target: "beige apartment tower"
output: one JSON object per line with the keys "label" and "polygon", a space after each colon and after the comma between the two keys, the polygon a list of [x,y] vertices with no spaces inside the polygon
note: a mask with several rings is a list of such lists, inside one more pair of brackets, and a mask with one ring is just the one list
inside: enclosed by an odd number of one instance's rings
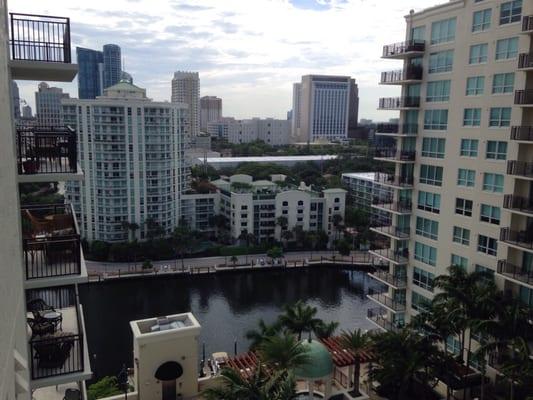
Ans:
{"label": "beige apartment tower", "polygon": [[171,85],[171,102],[180,103],[186,103],[189,108],[189,127],[188,131],[191,137],[197,137],[200,133],[200,81],[198,72],[178,71],[174,73]]}
{"label": "beige apartment tower", "polygon": [[202,132],[207,132],[208,126],[209,123],[219,121],[222,117],[222,99],[215,96],[203,96],[200,100],[200,128]]}

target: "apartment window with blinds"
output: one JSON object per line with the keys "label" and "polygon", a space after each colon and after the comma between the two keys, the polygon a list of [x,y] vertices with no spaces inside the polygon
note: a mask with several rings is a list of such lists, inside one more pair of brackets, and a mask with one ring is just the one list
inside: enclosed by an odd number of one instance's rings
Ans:
{"label": "apartment window with blinds", "polygon": [[456,198],[455,211],[455,213],[461,215],[469,217],[473,216],[472,215],[473,201],[471,200],[460,198]]}
{"label": "apartment window with blinds", "polygon": [[477,157],[478,153],[478,140],[476,139],[461,139],[460,150],[460,155],[466,157]]}
{"label": "apartment window with blinds", "polygon": [[465,169],[460,168],[458,171],[457,184],[458,186],[473,187],[475,186],[475,170]]}
{"label": "apartment window with blinds", "polygon": [[412,299],[411,305],[412,309],[413,309],[419,312],[428,312],[431,308],[431,300],[426,297],[421,295],[414,291],[412,293]]}
{"label": "apartment window with blinds", "polygon": [[488,173],[484,173],[483,180],[483,190],[485,191],[497,193],[502,193],[504,184],[504,176],[500,174]]}
{"label": "apartment window with blinds", "polygon": [[417,260],[429,265],[434,266],[436,265],[437,251],[436,247],[429,246],[419,242],[415,242],[415,253],[414,258]]}
{"label": "apartment window with blinds", "polygon": [[493,224],[498,225],[500,224],[500,220],[501,212],[500,208],[495,206],[485,204],[481,204],[480,211],[480,220],[484,222],[487,222]]}
{"label": "apartment window with blinds", "polygon": [[448,121],[448,109],[435,109],[433,110],[426,110],[424,114],[424,129],[429,130],[446,130]]}
{"label": "apartment window with blinds", "polygon": [[521,20],[522,6],[522,0],[516,0],[507,2],[501,4],[500,9],[500,25],[509,24],[509,23],[518,22]]}
{"label": "apartment window with blinds", "polygon": [[470,46],[469,60],[469,64],[477,64],[486,63],[488,58],[488,44],[484,43],[485,44],[479,44]]}
{"label": "apartment window with blinds", "polygon": [[516,58],[518,54],[518,37],[511,38],[503,39],[497,41],[496,46],[496,60]]}
{"label": "apartment window with blinds", "polygon": [[472,32],[478,32],[483,31],[489,29],[491,25],[492,9],[487,9],[474,12],[473,15]]}
{"label": "apartment window with blinds", "polygon": [[412,283],[420,287],[429,291],[433,291],[434,283],[434,274],[428,272],[414,266],[413,272],[413,276]]}
{"label": "apartment window with blinds", "polygon": [[451,265],[460,267],[465,270],[467,269],[468,265],[468,259],[465,257],[460,256],[455,254],[451,254]]}
{"label": "apartment window with blinds", "polygon": [[440,194],[432,193],[431,192],[419,191],[418,196],[418,209],[429,212],[437,214],[441,213],[440,212],[440,206],[441,198]]}
{"label": "apartment window with blinds", "polygon": [[452,18],[444,20],[433,22],[431,28],[431,44],[436,44],[450,42],[454,40],[455,38],[456,22],[456,18]]}
{"label": "apartment window with blinds", "polygon": [[450,80],[444,80],[442,81],[438,81],[428,82],[427,86],[426,95],[426,102],[442,102],[449,101],[450,91]]}
{"label": "apartment window with blinds", "polygon": [[416,222],[416,234],[425,237],[429,238],[433,240],[438,240],[438,222],[433,220],[421,217],[417,217]]}
{"label": "apartment window with blinds", "polygon": [[422,157],[440,158],[440,159],[444,158],[445,152],[445,139],[441,138],[423,138],[422,147]]}
{"label": "apartment window with blinds", "polygon": [[474,76],[476,77],[471,77],[467,78],[466,85],[466,95],[469,96],[474,96],[481,95],[484,93],[485,77],[483,76]]}
{"label": "apartment window with blinds", "polygon": [[454,226],[453,229],[453,241],[460,244],[467,246],[470,244],[470,231],[471,230],[460,227]]}
{"label": "apartment window with blinds", "polygon": [[493,80],[492,89],[492,93],[495,94],[512,93],[514,88],[515,74],[513,73],[500,73],[494,75]]}
{"label": "apartment window with blinds", "polygon": [[472,127],[476,126],[480,126],[481,116],[481,109],[479,108],[466,108],[468,109],[464,109],[463,126],[468,126]]}
{"label": "apartment window with blinds", "polygon": [[479,235],[478,238],[478,244],[477,249],[479,252],[487,254],[492,256],[496,256],[497,254],[497,239],[491,238],[483,235]]}
{"label": "apartment window with blinds", "polygon": [[448,72],[452,71],[453,65],[453,50],[449,50],[445,51],[437,52],[430,54],[429,61],[428,73],[439,73]]}
{"label": "apartment window with blinds", "polygon": [[509,127],[511,120],[511,107],[496,107],[490,109],[490,113],[489,126],[492,127]]}
{"label": "apartment window with blinds", "polygon": [[487,141],[486,154],[486,159],[502,160],[506,160],[507,146],[507,142],[503,141]]}
{"label": "apartment window with blinds", "polygon": [[420,180],[419,178],[420,183],[437,186],[442,186],[443,168],[444,167],[440,167],[431,165],[422,164],[420,168]]}

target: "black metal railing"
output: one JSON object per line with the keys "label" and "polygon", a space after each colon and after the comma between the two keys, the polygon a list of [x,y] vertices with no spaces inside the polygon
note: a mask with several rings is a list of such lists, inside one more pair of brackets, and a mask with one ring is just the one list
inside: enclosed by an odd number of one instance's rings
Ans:
{"label": "black metal railing", "polygon": [[375,293],[373,289],[370,288],[367,296],[372,299],[385,306],[395,311],[404,311],[406,307],[405,301],[400,301],[396,300],[389,296],[384,293]]}
{"label": "black metal railing", "polygon": [[409,200],[404,200],[396,202],[391,199],[374,198],[372,201],[372,204],[382,209],[399,212],[410,212],[412,209],[412,202]]}
{"label": "black metal railing", "polygon": [[369,274],[373,276],[382,281],[399,288],[401,287],[405,287],[407,283],[407,279],[406,275],[396,275],[392,274],[385,270],[377,269]]}
{"label": "black metal railing", "polygon": [[379,249],[375,250],[372,250],[372,253],[379,257],[395,262],[399,264],[404,264],[408,262],[408,252],[406,251],[397,251],[390,249]]}
{"label": "black metal railing", "polygon": [[367,309],[367,318],[382,328],[387,331],[391,331],[396,332],[401,330],[402,328],[400,324],[394,323],[387,319],[382,309],[378,307],[379,308],[373,308]]}
{"label": "black metal railing", "polygon": [[411,108],[416,108],[420,107],[420,97],[408,96],[403,97],[381,98],[379,100],[379,109],[390,109]]}
{"label": "black metal railing", "polygon": [[506,209],[521,211],[521,212],[533,214],[533,199],[528,197],[523,197],[509,194],[504,196],[503,207]]}
{"label": "black metal railing", "polygon": [[499,260],[497,267],[497,272],[503,275],[520,281],[529,284],[533,284],[533,270],[528,270],[525,268],[510,263],[506,260]]}
{"label": "black metal railing", "polygon": [[81,271],[81,261],[80,234],[71,205],[59,204],[55,205],[35,205],[22,207],[23,245],[23,254],[27,280],[72,275],[79,275]]}
{"label": "black metal railing", "polygon": [[69,127],[59,127],[55,128],[41,127],[19,127],[17,130],[17,144],[18,172],[25,175],[34,174],[59,173],[77,173],[77,136],[75,131]]}
{"label": "black metal railing", "polygon": [[413,176],[401,176],[393,175],[379,172],[375,174],[375,182],[381,183],[404,187],[413,186]]}
{"label": "black metal railing", "polygon": [[393,56],[402,55],[411,52],[425,52],[425,41],[421,40],[410,40],[401,42],[383,46],[383,57],[389,57]]}
{"label": "black metal railing", "polygon": [[533,177],[533,162],[528,162],[522,161],[512,160],[507,162],[507,174],[511,175],[529,177]]}
{"label": "black metal railing", "polygon": [[392,159],[400,161],[415,161],[416,155],[416,151],[406,150],[400,150],[393,148],[374,148],[374,158],[385,158]]}
{"label": "black metal railing", "polygon": [[525,141],[533,141],[533,126],[513,126],[511,129],[510,139],[512,140]]}
{"label": "black metal railing", "polygon": [[514,104],[521,105],[528,105],[533,104],[533,91],[532,89],[528,89],[526,90],[517,90],[515,91]]}
{"label": "black metal railing", "polygon": [[533,31],[533,15],[529,15],[531,16],[524,16],[522,20],[522,31],[525,32]]}
{"label": "black metal railing", "polygon": [[418,65],[411,65],[404,69],[382,72],[381,75],[381,84],[396,83],[404,81],[421,80],[423,76],[423,70],[422,66]]}
{"label": "black metal railing", "polygon": [[410,235],[410,228],[399,228],[395,226],[378,226],[378,227],[371,228],[377,232],[384,234],[386,234],[402,239],[408,239]]}
{"label": "black metal railing", "polygon": [[521,69],[533,68],[533,54],[531,53],[522,53],[519,55],[518,64],[518,68]]}
{"label": "black metal railing", "polygon": [[63,63],[71,63],[70,18],[39,15],[10,13],[10,40],[11,58],[14,60],[37,61]]}
{"label": "black metal railing", "polygon": [[533,231],[529,230],[515,231],[507,227],[505,227],[500,229],[500,241],[507,243],[528,249],[533,249]]}
{"label": "black metal railing", "polygon": [[376,126],[376,132],[381,133],[399,133],[399,124],[389,123],[378,123]]}

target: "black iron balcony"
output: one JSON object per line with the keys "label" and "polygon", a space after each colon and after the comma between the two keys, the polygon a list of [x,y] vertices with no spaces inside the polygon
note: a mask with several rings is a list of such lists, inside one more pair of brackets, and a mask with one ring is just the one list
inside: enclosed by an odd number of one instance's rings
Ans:
{"label": "black iron balcony", "polygon": [[514,104],[521,105],[533,105],[533,91],[532,89],[529,89],[525,90],[517,90],[515,91]]}
{"label": "black iron balcony", "polygon": [[394,323],[388,319],[387,319],[385,314],[383,313],[383,309],[379,308],[375,308],[371,309],[367,309],[367,318],[386,331],[391,331],[396,332],[401,331],[402,327],[399,323]]}
{"label": "black iron balcony", "polygon": [[392,148],[374,148],[374,157],[399,161],[415,161],[416,153],[415,151],[407,150],[399,150]]}
{"label": "black iron balcony", "polygon": [[412,202],[409,200],[403,200],[396,202],[391,199],[374,198],[372,201],[372,205],[376,208],[387,210],[400,213],[410,213],[412,210]]}
{"label": "black iron balcony", "polygon": [[375,250],[370,250],[370,253],[374,256],[398,264],[408,264],[408,250],[400,251],[396,251],[392,249],[377,249]]}
{"label": "black iron balcony", "polygon": [[378,123],[376,126],[376,132],[379,133],[388,133],[395,134],[399,133],[399,124],[389,123]]}
{"label": "black iron balcony", "polygon": [[29,340],[30,366],[31,379],[35,380],[64,375],[83,372],[85,368],[84,357],[84,344],[83,325],[81,321],[81,314],[74,286],[58,287],[27,291],[27,299],[28,321],[32,330],[31,336]]}
{"label": "black iron balcony", "polygon": [[529,230],[515,231],[510,228],[506,227],[500,229],[500,240],[508,244],[531,250],[533,249],[533,231]]}
{"label": "black iron balcony", "polygon": [[386,236],[390,236],[396,238],[400,240],[404,240],[409,239],[410,235],[410,229],[408,228],[399,228],[395,226],[380,226],[376,227],[372,227],[371,230],[377,233],[383,234]]}
{"label": "black iron balcony", "polygon": [[533,141],[533,126],[513,126],[511,129],[510,139],[512,140],[523,141]]}
{"label": "black iron balcony", "polygon": [[10,13],[10,40],[11,60],[34,61],[64,63],[71,63],[70,20],[68,18],[38,15]]}
{"label": "black iron balcony", "polygon": [[526,69],[533,68],[533,54],[531,53],[523,53],[519,55],[518,66],[519,69]]}
{"label": "black iron balcony", "polygon": [[513,160],[507,162],[507,174],[517,176],[521,176],[531,178],[533,178],[533,162],[528,162]]}
{"label": "black iron balcony", "polygon": [[382,305],[383,305],[392,310],[398,312],[405,311],[406,307],[405,301],[396,300],[384,293],[376,293],[371,289],[369,289],[368,298],[377,302]]}
{"label": "black iron balcony", "polygon": [[383,57],[387,58],[402,57],[408,55],[411,53],[423,53],[425,50],[425,41],[421,40],[408,40],[410,41],[401,42],[389,45],[385,45],[383,48]]}
{"label": "black iron balcony", "polygon": [[376,269],[374,272],[370,272],[369,275],[396,288],[405,288],[407,281],[407,277],[405,274],[401,275],[395,275],[388,272],[388,270]]}
{"label": "black iron balcony", "polygon": [[405,69],[383,72],[381,73],[381,77],[380,84],[400,84],[403,82],[414,81],[418,81],[422,80],[423,74],[423,70],[422,66],[418,65],[410,65]]}
{"label": "black iron balcony", "polygon": [[379,109],[395,110],[409,108],[420,108],[420,97],[404,96],[406,97],[379,98]]}
{"label": "black iron balcony", "polygon": [[55,205],[44,205],[22,206],[23,254],[27,280],[75,275],[79,275],[81,271],[81,260],[80,237],[79,231],[71,205],[59,204]]}
{"label": "black iron balcony", "polygon": [[533,15],[529,15],[531,16],[524,16],[522,20],[522,32],[533,32]]}
{"label": "black iron balcony", "polygon": [[416,135],[418,132],[418,124],[409,124],[405,123],[400,126],[400,124],[381,123],[376,125],[376,134],[387,134],[410,135]]}
{"label": "black iron balcony", "polygon": [[390,185],[394,186],[405,187],[409,187],[413,185],[413,176],[400,176],[377,172],[375,175],[375,180],[376,182]]}
{"label": "black iron balcony", "polygon": [[533,199],[528,197],[524,197],[513,195],[504,195],[503,207],[506,209],[517,211],[524,213],[533,215]]}
{"label": "black iron balcony", "polygon": [[528,270],[525,268],[510,263],[506,260],[498,260],[497,272],[505,277],[511,278],[525,283],[533,285],[533,270]]}
{"label": "black iron balcony", "polygon": [[18,172],[23,175],[65,173],[77,173],[77,136],[75,131],[69,127],[47,128],[49,127],[17,127],[17,150]]}

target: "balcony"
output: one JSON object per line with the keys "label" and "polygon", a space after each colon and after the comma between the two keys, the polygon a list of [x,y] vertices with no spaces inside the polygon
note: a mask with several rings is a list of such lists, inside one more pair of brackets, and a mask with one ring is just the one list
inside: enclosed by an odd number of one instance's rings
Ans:
{"label": "balcony", "polygon": [[395,59],[401,59],[423,54],[425,50],[425,41],[421,40],[408,40],[410,41],[401,42],[389,45],[385,45],[383,48],[382,58]]}
{"label": "balcony", "polygon": [[73,180],[78,180],[83,178],[82,172],[78,169],[77,158],[77,136],[75,131],[69,127],[48,128],[44,127],[17,127],[17,156],[19,179],[20,182],[43,182]]}
{"label": "balcony", "polygon": [[390,310],[394,312],[401,312],[405,311],[406,307],[405,302],[396,300],[392,298],[388,295],[384,293],[373,293],[373,289],[369,289],[369,293],[366,297],[370,299]]}
{"label": "balcony", "polygon": [[30,205],[22,207],[23,253],[23,259],[28,288],[47,286],[54,286],[84,282],[88,279],[82,255],[80,243],[80,235],[75,216],[71,205],[61,204],[54,205]]}
{"label": "balcony", "polygon": [[410,228],[400,228],[393,226],[381,226],[379,227],[371,227],[370,230],[376,233],[381,234],[396,240],[405,240],[409,239],[410,235]]}
{"label": "balcony", "polygon": [[373,250],[369,250],[370,254],[380,259],[382,259],[388,262],[391,262],[398,265],[404,265],[408,263],[408,251],[395,251],[391,249],[375,249]]}
{"label": "balcony", "polygon": [[373,272],[369,272],[368,275],[381,282],[396,289],[404,289],[407,284],[407,279],[406,275],[394,275],[388,272],[388,270],[377,269]]}
{"label": "balcony", "polygon": [[408,150],[400,150],[392,148],[375,148],[374,151],[374,158],[379,160],[406,163],[414,162],[416,157],[416,152]]}
{"label": "balcony", "polygon": [[533,286],[533,271],[529,271],[524,268],[510,263],[506,260],[498,260],[497,273],[501,275],[506,278]]}
{"label": "balcony", "polygon": [[500,241],[512,246],[518,248],[522,250],[526,250],[533,251],[533,232],[530,230],[515,231],[510,228],[506,227],[500,229]]}
{"label": "balcony", "polygon": [[413,178],[406,176],[400,176],[377,172],[375,175],[375,182],[385,185],[397,188],[409,188],[413,186]]}
{"label": "balcony", "polygon": [[531,16],[524,16],[522,20],[522,33],[533,33],[533,15],[529,15]]}
{"label": "balcony", "polygon": [[418,109],[420,106],[420,97],[404,96],[405,97],[379,98],[379,105],[378,109],[385,110],[399,110]]}
{"label": "balcony", "polygon": [[402,124],[400,127],[400,124],[387,124],[381,123],[377,125],[375,135],[392,136],[416,136],[418,132],[418,124]]}
{"label": "balcony", "polygon": [[372,309],[367,309],[367,319],[372,322],[380,328],[386,331],[390,331],[397,332],[402,329],[401,325],[397,323],[394,323],[387,318],[385,313],[383,313],[383,308],[376,308]]}
{"label": "balcony", "polygon": [[533,179],[533,162],[528,162],[513,160],[507,162],[507,174],[510,175],[521,177],[529,179]]}
{"label": "balcony", "polygon": [[522,53],[519,55],[518,64],[518,69],[523,70],[533,70],[533,54],[531,53]]}
{"label": "balcony", "polygon": [[526,107],[533,107],[533,91],[532,89],[529,89],[525,90],[516,90],[515,93],[514,100],[514,104],[519,105]]}
{"label": "balcony", "polygon": [[514,195],[505,195],[504,197],[503,206],[504,208],[523,215],[528,216],[533,216],[533,199]]}
{"label": "balcony", "polygon": [[380,84],[385,85],[399,85],[403,84],[416,83],[422,80],[423,74],[423,70],[422,66],[416,65],[410,65],[405,69],[383,72],[381,73],[381,77]]}
{"label": "balcony", "polygon": [[372,208],[374,208],[398,214],[403,214],[407,215],[411,214],[412,210],[412,202],[409,200],[403,200],[396,202],[391,199],[374,198],[372,201]]}
{"label": "balcony", "polygon": [[74,286],[64,286],[37,290],[27,290],[27,300],[28,322],[30,327],[29,344],[29,350],[30,376],[32,380],[32,388],[36,388],[89,379],[92,375],[90,368],[82,310],[77,299],[77,294]]}
{"label": "balcony", "polygon": [[527,142],[533,142],[533,126],[513,126],[511,129],[510,139],[513,140]]}
{"label": "balcony", "polygon": [[71,63],[70,20],[68,18],[38,15],[10,13],[9,18],[10,33],[9,44],[11,58],[9,64],[11,68],[11,79],[28,80],[71,82],[78,72],[78,66]]}

